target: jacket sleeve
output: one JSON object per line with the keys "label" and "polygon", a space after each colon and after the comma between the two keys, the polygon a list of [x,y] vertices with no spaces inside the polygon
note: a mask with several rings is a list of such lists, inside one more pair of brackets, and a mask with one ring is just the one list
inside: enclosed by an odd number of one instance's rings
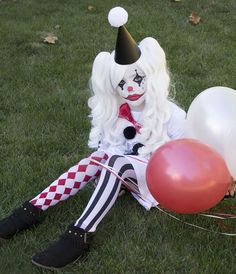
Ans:
{"label": "jacket sleeve", "polygon": [[171,102],[170,101],[171,107],[171,116],[167,126],[167,133],[171,140],[176,139],[185,138],[186,136],[186,112],[175,104]]}

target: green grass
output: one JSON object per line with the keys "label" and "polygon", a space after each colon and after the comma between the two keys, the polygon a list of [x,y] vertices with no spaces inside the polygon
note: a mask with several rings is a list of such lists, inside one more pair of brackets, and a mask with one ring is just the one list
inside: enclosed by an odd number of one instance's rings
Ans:
{"label": "green grass", "polygon": [[[112,6],[120,5],[128,10],[130,18],[127,27],[137,42],[148,35],[158,39],[166,53],[176,92],[176,98],[186,110],[195,96],[208,87],[220,85],[236,88],[235,76],[236,66],[235,58],[236,50],[235,30],[236,20],[236,4],[234,0],[183,0],[179,3],[170,0],[126,1],[99,0],[95,1],[75,0],[62,1],[2,0],[0,4],[0,166],[1,177],[0,184],[0,218],[27,199],[33,197],[59,175],[88,153],[87,142],[89,127],[87,100],[90,95],[88,84],[93,59],[99,51],[114,49],[116,31],[110,27],[107,21],[107,13]],[[155,210],[147,212],[128,195],[119,199],[114,207],[100,225],[87,261],[69,266],[59,273],[189,273],[195,274],[236,273],[235,258],[235,238],[207,232],[184,225]],[[44,222],[36,229],[21,233],[0,248],[0,274],[45,273],[32,265],[30,259],[35,252],[44,248],[64,230],[68,224],[79,217],[92,191],[90,186],[84,192],[49,210]],[[219,231],[219,227],[215,221],[198,216],[178,216],[187,221],[204,226],[215,231]],[[197,10],[204,22],[194,27],[186,21],[192,10]],[[52,33],[58,36],[58,43],[51,45],[42,44],[42,37],[47,33]],[[222,203],[218,206],[236,204],[234,199]],[[93,5],[96,9],[89,12],[88,5]],[[235,227],[234,223],[230,221],[230,226]]]}

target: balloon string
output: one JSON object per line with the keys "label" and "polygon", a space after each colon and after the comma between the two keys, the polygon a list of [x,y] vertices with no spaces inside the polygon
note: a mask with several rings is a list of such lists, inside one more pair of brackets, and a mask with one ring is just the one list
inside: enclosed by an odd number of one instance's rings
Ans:
{"label": "balloon string", "polygon": [[205,213],[199,214],[199,215],[207,217],[215,218],[220,219],[234,219],[236,218],[236,214],[219,213],[215,213],[211,212],[213,213],[208,212],[210,213]]}
{"label": "balloon string", "polygon": [[236,236],[236,233],[228,233],[213,231],[209,229],[193,224],[188,222],[186,222],[167,212],[159,207],[160,206],[155,206],[159,211],[178,221],[184,224],[186,224],[193,227],[198,228],[205,231],[210,232],[217,234],[219,234],[229,236]]}
{"label": "balloon string", "polygon": [[211,218],[213,218],[225,220],[232,219],[236,219],[236,214],[219,213],[214,213],[208,214],[203,213],[199,214],[199,215]]}
{"label": "balloon string", "polygon": [[231,231],[232,230],[231,227],[227,226],[229,225],[224,224],[222,220],[216,220],[217,223],[219,227],[225,231]]}
{"label": "balloon string", "polygon": [[[225,219],[232,219],[236,218],[236,214],[232,213],[227,213],[217,212],[207,211],[201,214],[198,215],[209,217]],[[221,210],[234,209],[236,209],[236,206],[227,205],[223,205],[225,206],[221,207]]]}
{"label": "balloon string", "polygon": [[[228,213],[214,212],[208,211],[210,212],[206,212],[198,215],[209,217],[217,219],[216,222],[219,227],[224,231],[232,231],[232,228],[228,225],[224,224],[223,221],[226,220],[236,219],[236,214]],[[235,208],[235,206],[225,206],[224,209],[227,208]]]}

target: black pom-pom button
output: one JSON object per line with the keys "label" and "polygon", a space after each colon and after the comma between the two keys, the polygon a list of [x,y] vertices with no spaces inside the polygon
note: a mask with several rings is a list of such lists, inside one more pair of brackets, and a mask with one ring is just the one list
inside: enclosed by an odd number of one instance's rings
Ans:
{"label": "black pom-pom button", "polygon": [[126,127],[123,132],[125,138],[128,139],[133,139],[135,137],[136,133],[136,129],[134,127],[130,126],[128,127]]}

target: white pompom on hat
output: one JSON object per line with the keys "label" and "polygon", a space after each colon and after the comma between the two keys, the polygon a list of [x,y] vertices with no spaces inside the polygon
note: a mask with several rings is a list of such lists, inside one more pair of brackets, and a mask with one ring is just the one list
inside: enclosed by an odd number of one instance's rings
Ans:
{"label": "white pompom on hat", "polygon": [[121,65],[127,65],[135,63],[140,57],[141,53],[141,52],[137,44],[128,31],[125,27],[124,24],[126,24],[128,20],[128,14],[126,10],[124,8],[120,7],[115,7],[110,10],[108,16],[108,20],[111,25],[111,26],[119,28],[118,29],[118,33],[116,43],[115,55],[114,58],[115,62]]}
{"label": "white pompom on hat", "polygon": [[117,28],[126,24],[128,20],[128,14],[126,10],[124,8],[120,7],[115,7],[110,10],[108,16],[108,20],[111,26],[115,27]]}

